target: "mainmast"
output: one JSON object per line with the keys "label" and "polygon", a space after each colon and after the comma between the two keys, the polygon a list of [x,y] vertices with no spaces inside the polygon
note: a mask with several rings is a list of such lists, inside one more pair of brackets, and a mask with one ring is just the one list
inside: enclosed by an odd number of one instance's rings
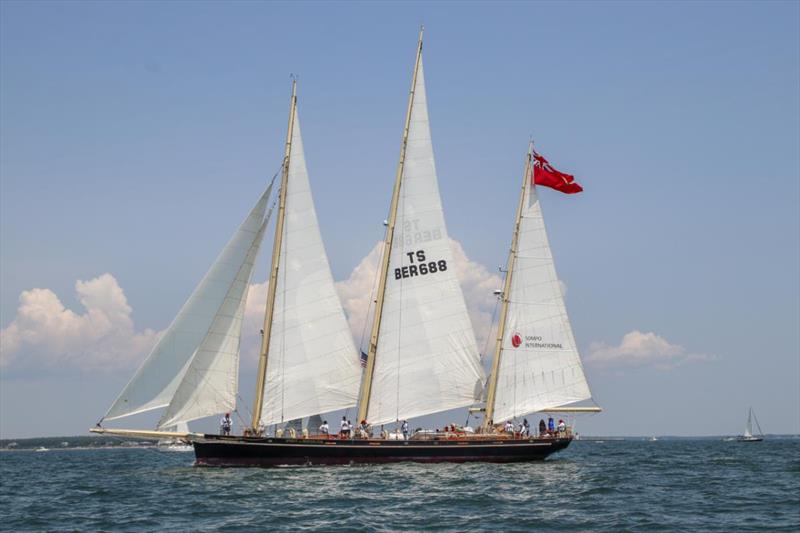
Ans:
{"label": "mainmast", "polygon": [[293,80],[290,108],[279,198],[278,214],[276,224],[271,263],[271,268],[265,314],[257,377],[256,390],[254,402],[252,425],[252,430],[257,433],[261,418],[269,348],[276,293],[285,218],[285,212],[292,139],[297,100],[296,93],[296,80]]}
{"label": "mainmast", "polygon": [[521,217],[527,184],[530,175],[533,146],[531,141],[528,150],[522,184],[515,221],[515,226],[507,263],[505,280],[502,295],[502,301],[491,373],[489,377],[487,399],[484,420],[484,427],[488,427],[493,419],[502,346],[505,330],[511,284],[517,251]]}
{"label": "mainmast", "polygon": [[375,358],[378,342],[382,313],[396,220],[407,146],[411,115],[414,99],[416,83],[422,52],[424,27],[421,26],[418,41],[417,51],[411,85],[396,176],[390,208],[381,266],[378,290],[366,365],[360,393],[358,416],[358,421],[365,420],[367,416],[375,364]]}

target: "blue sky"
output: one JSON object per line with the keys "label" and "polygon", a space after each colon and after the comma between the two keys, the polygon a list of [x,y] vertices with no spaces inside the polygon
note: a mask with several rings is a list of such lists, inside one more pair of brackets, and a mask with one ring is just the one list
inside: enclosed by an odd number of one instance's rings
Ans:
{"label": "blue sky", "polygon": [[[607,412],[578,421],[584,432],[645,435],[734,433],[742,429],[747,406],[753,405],[766,432],[800,432],[800,6],[795,2],[355,3],[5,2],[0,3],[0,324],[3,329],[3,365],[0,374],[0,433],[4,437],[81,433],[103,413],[144,355],[129,347],[165,328],[278,166],[283,152],[291,73],[297,74],[306,154],[320,221],[335,279],[346,281],[381,237],[395,170],[418,25],[424,22],[426,79],[439,181],[450,235],[461,244],[473,267],[489,277],[505,260],[528,137],[558,167],[575,174],[586,192],[572,197],[545,190],[542,200],[559,275],[567,286],[567,304],[595,397]],[[131,328],[124,361],[108,361],[108,336],[99,338],[81,299],[98,312],[121,312],[119,331]],[[36,287],[60,323],[39,315],[36,330],[20,305],[20,295]],[[262,255],[256,281],[265,280],[267,258]],[[76,294],[76,281],[100,279]],[[613,354],[611,363],[591,358],[598,353]],[[53,296],[76,315],[55,308]]]}

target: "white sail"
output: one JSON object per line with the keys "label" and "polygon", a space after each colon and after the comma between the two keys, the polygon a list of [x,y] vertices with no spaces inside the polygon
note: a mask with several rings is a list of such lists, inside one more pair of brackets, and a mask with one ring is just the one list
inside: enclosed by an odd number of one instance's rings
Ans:
{"label": "white sail", "polygon": [[263,223],[268,199],[272,186],[270,185],[253,208],[184,305],[170,326],[163,334],[148,356],[106,414],[103,420],[111,420],[164,407],[170,403],[196,351],[207,335],[215,319],[250,252],[254,241]]}
{"label": "white sail", "polygon": [[753,436],[752,431],[752,408],[749,409],[748,416],[745,430],[744,431],[744,436],[747,437],[751,437]]}
{"label": "white sail", "polygon": [[223,304],[218,310],[208,332],[195,353],[171,401],[159,423],[160,428],[234,410],[238,388],[239,348],[247,292],[264,231],[269,219],[269,214],[254,237],[247,255],[225,297]]}
{"label": "white sail", "polygon": [[420,416],[472,404],[480,396],[483,374],[475,339],[459,282],[456,278],[439,192],[430,132],[422,61],[420,57],[412,107],[407,146],[377,348],[367,420],[374,425]]}
{"label": "white sail", "polygon": [[286,194],[284,231],[281,251],[268,356],[261,424],[268,425],[350,407],[356,405],[361,369],[359,359],[333,280],[318,225],[305,162],[299,122],[295,112]]}
{"label": "white sail", "polygon": [[517,254],[511,282],[505,332],[503,337],[493,420],[495,424],[533,412],[559,407],[590,398],[591,394],[585,377],[566,309],[547,236],[541,209],[535,189],[528,179],[520,222]]}

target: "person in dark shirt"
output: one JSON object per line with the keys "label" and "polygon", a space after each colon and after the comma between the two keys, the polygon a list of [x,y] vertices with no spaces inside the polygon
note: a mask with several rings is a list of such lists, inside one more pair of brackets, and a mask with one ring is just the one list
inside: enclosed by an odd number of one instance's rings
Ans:
{"label": "person in dark shirt", "polygon": [[541,436],[545,435],[547,431],[547,427],[545,422],[544,419],[540,419],[539,426],[538,424],[539,431],[539,435]]}

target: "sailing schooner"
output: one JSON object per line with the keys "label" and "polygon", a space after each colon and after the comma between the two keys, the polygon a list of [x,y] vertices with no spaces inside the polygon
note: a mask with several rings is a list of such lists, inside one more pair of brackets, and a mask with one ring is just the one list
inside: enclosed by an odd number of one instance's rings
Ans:
{"label": "sailing schooner", "polygon": [[[453,426],[442,432],[420,431],[408,438],[382,432],[382,438],[372,438],[371,429],[421,416],[483,403],[486,379],[461,288],[455,275],[434,162],[422,60],[422,34],[420,30],[399,158],[386,229],[368,350],[363,371],[335,289],[320,235],[309,186],[297,114],[296,82],[293,86],[252,422],[242,436],[186,433],[181,437],[193,444],[198,465],[233,466],[265,466],[289,464],[340,464],[408,461],[431,462],[511,462],[541,459],[568,446],[572,439],[570,430],[551,431],[537,437],[497,432],[494,425],[537,411],[596,412],[600,408],[567,406],[591,398],[560,291],[533,183],[534,167],[529,150],[502,300],[501,320],[485,406],[485,422],[477,433]],[[116,401],[105,420],[167,406],[158,428],[197,418],[200,396],[214,391],[194,374],[210,366],[195,359],[237,363],[241,316],[235,326],[228,326],[229,341],[225,352],[208,348],[201,332],[183,342],[180,358],[170,351],[169,366],[150,362],[164,358],[157,345],[133,380],[144,383],[149,367],[158,366],[160,383],[137,396],[135,409],[120,411]],[[358,419],[367,429],[347,438],[324,435],[267,435],[263,428],[358,405]],[[223,381],[234,393],[202,411],[204,417],[232,408],[237,375],[228,373]],[[95,432],[157,436],[164,433],[96,428]],[[261,225],[250,246],[256,250],[264,229],[263,208],[259,208]],[[248,254],[240,268],[248,280],[253,266]],[[243,291],[238,291],[227,307],[243,305]],[[191,330],[197,332],[214,324],[207,320]],[[216,301],[204,305],[211,310]]]}

